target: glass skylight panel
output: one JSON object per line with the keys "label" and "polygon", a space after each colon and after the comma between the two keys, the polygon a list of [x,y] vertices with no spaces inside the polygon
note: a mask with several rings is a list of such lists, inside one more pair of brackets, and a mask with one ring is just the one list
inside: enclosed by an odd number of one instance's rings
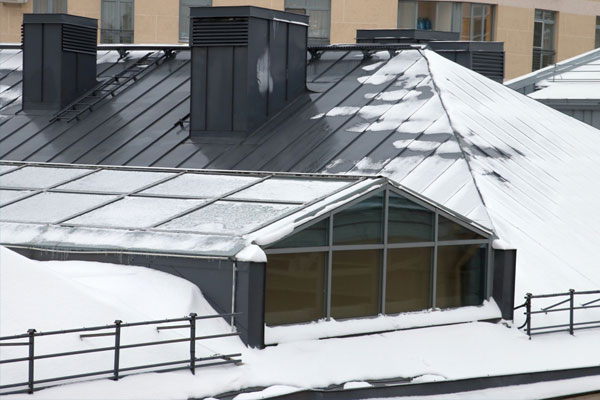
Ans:
{"label": "glass skylight panel", "polygon": [[65,222],[69,224],[114,227],[139,228],[149,227],[166,219],[202,203],[202,201],[194,200],[175,199],[132,197],[127,197],[123,199]]}
{"label": "glass skylight panel", "polygon": [[99,205],[114,198],[114,196],[81,194],[61,193],[44,192],[9,205],[0,208],[0,220],[9,221],[48,223],[54,223],[62,220],[70,216]]}
{"label": "glass skylight panel", "polygon": [[188,173],[141,192],[145,194],[168,195],[174,195],[205,198],[215,198],[232,191],[243,187],[259,180],[257,177],[243,176],[232,176],[213,174],[196,174]]}
{"label": "glass skylight panel", "polygon": [[18,166],[12,165],[0,165],[0,174],[2,174],[15,169],[19,167]]}
{"label": "glass skylight panel", "polygon": [[27,188],[47,188],[68,180],[76,178],[90,172],[92,169],[76,168],[59,168],[45,167],[29,166],[1,176],[0,177],[0,186]]}
{"label": "glass skylight panel", "polygon": [[467,240],[486,239],[477,233],[470,230],[457,223],[450,220],[440,215],[439,217],[438,234],[438,240],[442,241],[459,240]]}
{"label": "glass skylight panel", "polygon": [[34,191],[22,190],[4,190],[0,189],[0,206],[8,203],[12,201],[25,196],[33,192]]}
{"label": "glass skylight panel", "polygon": [[102,170],[100,171],[60,186],[58,189],[83,191],[129,193],[170,176],[174,176],[174,173],[167,173],[140,171],[119,170]]}
{"label": "glass skylight panel", "polygon": [[253,186],[234,194],[229,198],[240,199],[265,200],[265,201],[272,200],[278,201],[307,202],[334,192],[351,183],[351,181],[333,180],[296,179],[284,178],[271,178]]}
{"label": "glass skylight panel", "polygon": [[250,232],[266,222],[275,220],[288,211],[296,207],[295,205],[279,204],[251,203],[218,201],[189,214],[176,219],[158,227],[159,229],[192,231],[208,233],[231,234],[241,234]]}

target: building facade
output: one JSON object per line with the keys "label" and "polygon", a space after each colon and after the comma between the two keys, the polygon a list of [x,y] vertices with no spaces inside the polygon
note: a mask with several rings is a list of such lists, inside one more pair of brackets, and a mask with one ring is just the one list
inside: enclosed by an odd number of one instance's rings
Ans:
{"label": "building facade", "polygon": [[506,79],[511,79],[600,46],[600,0],[487,0],[467,1],[373,0],[369,1],[353,0],[148,0],[0,0],[0,42],[19,42],[23,13],[40,12],[66,13],[99,19],[100,43],[175,43],[188,41],[189,6],[227,6],[244,4],[308,14],[310,18],[309,40],[312,44],[355,43],[357,29],[389,29],[393,28],[424,29],[458,32],[462,40],[504,42],[506,53]]}

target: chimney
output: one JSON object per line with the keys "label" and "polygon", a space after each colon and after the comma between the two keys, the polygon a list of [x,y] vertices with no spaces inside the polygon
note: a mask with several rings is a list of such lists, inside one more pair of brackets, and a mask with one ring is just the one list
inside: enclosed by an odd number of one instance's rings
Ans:
{"label": "chimney", "polygon": [[256,129],[306,90],[306,53],[308,16],[249,6],[235,7],[206,7],[190,8],[190,41],[192,62],[190,130],[193,138],[219,137],[224,135],[243,137]]}
{"label": "chimney", "polygon": [[66,106],[96,85],[97,20],[88,18],[64,14],[25,14],[23,18],[22,36],[23,44],[23,110],[32,110],[56,111]]}

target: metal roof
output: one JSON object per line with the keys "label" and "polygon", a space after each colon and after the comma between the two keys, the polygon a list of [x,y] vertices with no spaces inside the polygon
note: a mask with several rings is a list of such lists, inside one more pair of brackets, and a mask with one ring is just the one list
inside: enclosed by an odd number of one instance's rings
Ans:
{"label": "metal roof", "polygon": [[[118,167],[79,166],[59,164],[0,162],[0,243],[4,244],[96,250],[103,249],[231,257],[257,239],[265,246],[280,239],[267,228],[277,223],[276,230],[283,226],[288,235],[313,219],[390,183],[384,178],[329,175],[298,174]],[[487,237],[491,236],[491,232],[404,188],[394,185],[395,190],[468,226]]]}

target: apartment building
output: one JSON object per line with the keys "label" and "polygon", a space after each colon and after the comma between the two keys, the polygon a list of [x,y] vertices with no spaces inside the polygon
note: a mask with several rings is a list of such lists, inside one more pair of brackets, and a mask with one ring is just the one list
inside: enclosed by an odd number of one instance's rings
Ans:
{"label": "apartment building", "polygon": [[368,0],[131,0],[0,0],[0,42],[19,42],[22,17],[24,13],[67,13],[99,19],[100,43],[178,43],[187,41],[189,29],[189,6],[225,6],[246,4],[307,14],[310,18],[309,40],[310,44],[355,43],[357,29],[388,29],[392,28],[423,29],[457,32],[462,40],[481,41],[501,41],[505,43],[506,57],[506,78],[510,79],[593,49],[600,47],[600,0],[484,0],[472,1]]}

